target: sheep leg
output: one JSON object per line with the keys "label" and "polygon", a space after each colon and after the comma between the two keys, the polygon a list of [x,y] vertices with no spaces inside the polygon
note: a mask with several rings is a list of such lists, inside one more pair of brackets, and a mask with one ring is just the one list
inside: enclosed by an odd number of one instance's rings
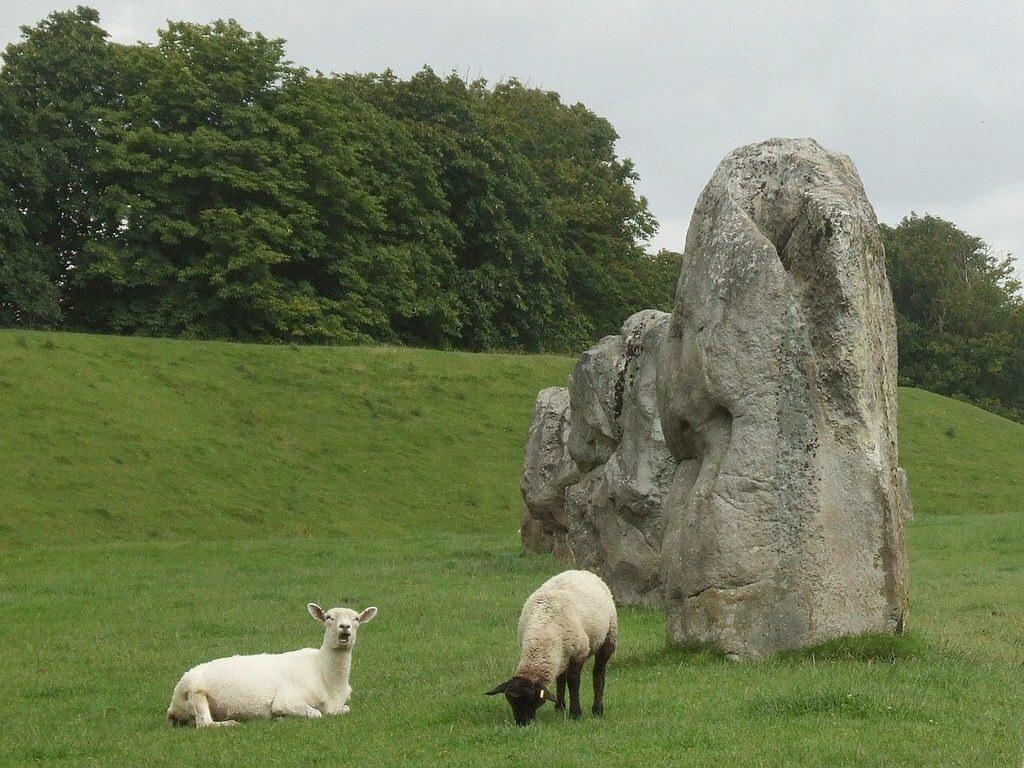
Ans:
{"label": "sheep leg", "polygon": [[581,673],[583,664],[583,660],[570,662],[566,674],[566,680],[568,684],[570,705],[569,708],[569,714],[572,719],[578,719],[582,714],[579,690]]}
{"label": "sheep leg", "polygon": [[348,714],[350,710],[349,706],[346,704],[342,704],[338,705],[332,705],[324,707],[321,711],[323,715],[341,715]]}
{"label": "sheep leg", "polygon": [[610,636],[598,649],[595,655],[593,674],[594,700],[592,710],[595,715],[603,715],[604,710],[603,697],[607,663],[615,649],[615,641]]}
{"label": "sheep leg", "polygon": [[272,715],[276,717],[289,716],[312,718],[318,718],[322,716],[322,712],[304,702],[283,700],[275,699],[272,705],[271,710]]}
{"label": "sheep leg", "polygon": [[566,673],[562,673],[556,677],[556,700],[554,705],[556,710],[565,710],[565,699]]}
{"label": "sheep leg", "polygon": [[196,690],[188,694],[188,700],[194,714],[196,727],[203,728],[217,726],[226,726],[238,724],[235,720],[215,721],[212,716],[210,709],[208,700],[205,694]]}

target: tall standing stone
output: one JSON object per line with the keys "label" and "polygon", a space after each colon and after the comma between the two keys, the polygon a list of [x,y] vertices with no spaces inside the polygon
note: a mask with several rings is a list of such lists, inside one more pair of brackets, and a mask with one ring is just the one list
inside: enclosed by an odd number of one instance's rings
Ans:
{"label": "tall standing stone", "polygon": [[657,401],[666,445],[679,464],[663,502],[664,532],[660,560],[670,638],[679,643],[713,647],[735,656],[753,657],[860,632],[901,632],[908,610],[907,564],[903,530],[906,498],[898,468],[896,437],[896,357],[894,313],[877,222],[854,166],[847,157],[826,151],[813,140],[774,140],[736,149],[723,160],[699,198],[689,228],[675,306],[657,358]]}

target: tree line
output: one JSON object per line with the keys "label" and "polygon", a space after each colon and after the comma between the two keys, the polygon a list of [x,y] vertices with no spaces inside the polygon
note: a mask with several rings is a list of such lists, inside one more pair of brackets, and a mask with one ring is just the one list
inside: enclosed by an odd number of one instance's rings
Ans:
{"label": "tree line", "polygon": [[919,387],[970,402],[1024,423],[1024,301],[1011,258],[995,256],[981,238],[966,233],[953,224],[938,217],[910,215],[895,226],[880,225],[887,258],[887,268],[896,308],[899,352],[899,383]]}
{"label": "tree line", "polygon": [[[657,228],[630,161],[616,155],[614,127],[581,104],[564,104],[558,95],[511,80],[492,85],[424,69],[405,80],[392,73],[326,75],[294,65],[285,58],[284,41],[249,32],[232,20],[202,25],[171,21],[152,45],[111,43],[94,9],[53,12],[3,51],[0,76],[0,326],[57,328],[128,334],[322,343],[394,343],[445,348],[578,352],[642,307],[669,308],[681,257],[670,250],[648,255],[643,247]],[[1024,421],[1024,308],[1010,262],[993,256],[983,241],[934,216],[911,216],[882,231],[898,317],[901,382],[958,397]]]}
{"label": "tree line", "polygon": [[665,276],[676,268],[672,256],[650,257],[641,246],[656,229],[630,160],[617,157],[613,126],[586,108],[513,80],[490,86],[424,70],[403,81],[392,73],[329,76],[287,63],[283,41],[248,32],[232,20],[203,25],[171,21],[153,45],[110,43],[94,9],[52,13],[4,51],[0,93],[0,249],[0,322],[123,333],[333,343],[375,341],[471,349],[572,350],[615,328],[630,311],[664,300]]}

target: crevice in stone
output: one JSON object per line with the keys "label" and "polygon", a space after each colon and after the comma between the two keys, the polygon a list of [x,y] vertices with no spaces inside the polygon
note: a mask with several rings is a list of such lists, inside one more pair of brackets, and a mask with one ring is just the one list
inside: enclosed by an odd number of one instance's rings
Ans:
{"label": "crevice in stone", "polygon": [[774,244],[781,264],[786,271],[790,271],[791,265],[790,255],[787,251],[787,247],[796,228],[797,220],[793,219],[779,235]]}
{"label": "crevice in stone", "polygon": [[624,406],[624,396],[626,385],[626,375],[632,360],[638,356],[642,350],[644,328],[640,328],[631,333],[627,339],[624,353],[619,363],[614,392],[614,402],[613,413],[616,420],[620,419]]}
{"label": "crevice in stone", "polygon": [[713,590],[719,592],[732,592],[750,587],[758,584],[764,581],[763,577],[749,581],[743,582],[737,584],[721,585],[710,585],[689,594],[685,595],[684,599],[689,600],[697,598],[708,592]]}

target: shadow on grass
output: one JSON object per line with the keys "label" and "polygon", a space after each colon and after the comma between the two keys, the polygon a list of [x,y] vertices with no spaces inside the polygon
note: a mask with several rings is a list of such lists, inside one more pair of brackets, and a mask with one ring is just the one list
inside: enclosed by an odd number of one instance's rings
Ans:
{"label": "shadow on grass", "polygon": [[634,650],[624,653],[613,655],[611,664],[618,669],[692,666],[702,666],[710,664],[730,664],[724,654],[712,650],[666,646]]}
{"label": "shadow on grass", "polygon": [[811,665],[836,662],[891,663],[915,661],[923,657],[934,655],[925,642],[914,633],[896,637],[887,635],[866,635],[839,639],[810,648],[784,652],[772,657],[753,662],[731,660],[722,652],[716,650],[666,645],[638,649],[615,655],[613,663],[620,668],[643,668],[686,665],[693,666],[747,664],[770,664]]}
{"label": "shadow on grass", "polygon": [[913,661],[930,654],[926,643],[915,632],[896,636],[881,634],[869,634],[836,639],[814,647],[781,653],[777,658],[780,662],[810,663],[844,661],[851,661],[881,663],[895,663],[903,661]]}

